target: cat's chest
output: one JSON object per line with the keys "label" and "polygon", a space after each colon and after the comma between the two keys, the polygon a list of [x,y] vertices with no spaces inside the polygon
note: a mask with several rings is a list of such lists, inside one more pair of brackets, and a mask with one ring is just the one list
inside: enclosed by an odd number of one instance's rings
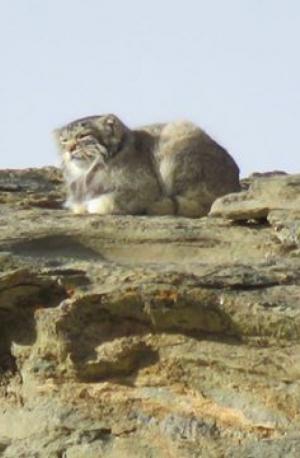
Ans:
{"label": "cat's chest", "polygon": [[85,175],[87,171],[86,167],[83,167],[79,164],[74,161],[70,161],[67,167],[69,177],[72,181],[80,178]]}
{"label": "cat's chest", "polygon": [[68,178],[70,183],[85,183],[85,187],[87,191],[93,191],[94,187],[98,188],[98,187],[101,182],[102,187],[106,188],[112,180],[112,173],[111,169],[104,164],[100,162],[96,161],[88,166],[83,167],[80,163],[76,163],[75,161],[71,161],[68,167]]}
{"label": "cat's chest", "polygon": [[67,177],[67,179],[71,181],[75,181],[84,177],[88,172],[91,167],[92,164],[89,164],[87,161],[75,159],[70,156],[70,154],[66,154],[64,158],[64,167]]}

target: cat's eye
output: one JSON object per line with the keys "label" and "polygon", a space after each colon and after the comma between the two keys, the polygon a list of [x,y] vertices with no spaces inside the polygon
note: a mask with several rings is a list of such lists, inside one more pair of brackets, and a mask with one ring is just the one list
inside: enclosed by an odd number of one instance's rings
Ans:
{"label": "cat's eye", "polygon": [[76,137],[78,139],[82,139],[86,137],[87,137],[88,134],[86,133],[79,133],[81,134],[77,134]]}
{"label": "cat's eye", "polygon": [[91,136],[91,132],[86,131],[84,132],[79,133],[76,135],[76,139],[80,139],[78,140],[84,139],[90,136]]}

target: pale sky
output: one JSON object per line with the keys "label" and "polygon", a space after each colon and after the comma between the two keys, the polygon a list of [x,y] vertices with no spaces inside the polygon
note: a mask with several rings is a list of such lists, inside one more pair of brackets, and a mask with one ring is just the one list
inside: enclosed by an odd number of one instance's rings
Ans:
{"label": "pale sky", "polygon": [[252,172],[279,169],[294,173],[300,172],[300,0],[27,0],[0,0],[0,47],[1,55],[0,90],[0,168],[15,168],[58,164],[56,150],[51,133],[54,128],[72,120],[87,115],[112,112],[118,115],[131,127],[148,123],[184,119],[192,120],[203,128],[229,151],[240,165],[242,177]]}

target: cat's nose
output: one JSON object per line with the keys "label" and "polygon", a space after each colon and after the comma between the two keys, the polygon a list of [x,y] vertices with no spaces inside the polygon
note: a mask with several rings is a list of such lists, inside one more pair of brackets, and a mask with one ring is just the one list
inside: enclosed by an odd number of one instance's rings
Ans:
{"label": "cat's nose", "polygon": [[71,152],[75,151],[77,146],[75,142],[73,142],[69,144],[68,147],[69,151]]}

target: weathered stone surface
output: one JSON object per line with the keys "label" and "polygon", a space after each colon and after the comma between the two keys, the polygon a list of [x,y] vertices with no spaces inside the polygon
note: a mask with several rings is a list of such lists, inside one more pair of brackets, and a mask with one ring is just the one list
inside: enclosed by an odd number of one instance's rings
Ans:
{"label": "weathered stone surface", "polygon": [[213,205],[211,211],[211,216],[221,216],[239,220],[248,219],[255,217],[257,211],[257,218],[266,217],[270,211],[282,209],[299,210],[300,206],[300,175],[277,175],[268,177],[263,176],[253,180],[248,190],[240,193],[227,195],[216,200]]}
{"label": "weathered stone surface", "polygon": [[63,188],[59,172],[54,167],[37,170],[0,172],[0,447],[0,457],[128,458],[135,457],[298,457],[300,448],[298,433],[300,425],[300,337],[299,176],[252,177],[249,190],[236,195],[235,202],[228,196],[215,203],[211,214],[225,216],[194,219],[163,217],[74,216],[62,208]]}
{"label": "weathered stone surface", "polygon": [[300,175],[285,175],[279,172],[269,175],[265,174],[254,176],[250,179],[249,189],[241,193],[228,195],[216,200],[213,205],[210,212],[211,216],[223,217],[236,221],[261,220],[266,219],[273,226],[276,235],[284,247],[288,249],[293,249],[300,246]]}

